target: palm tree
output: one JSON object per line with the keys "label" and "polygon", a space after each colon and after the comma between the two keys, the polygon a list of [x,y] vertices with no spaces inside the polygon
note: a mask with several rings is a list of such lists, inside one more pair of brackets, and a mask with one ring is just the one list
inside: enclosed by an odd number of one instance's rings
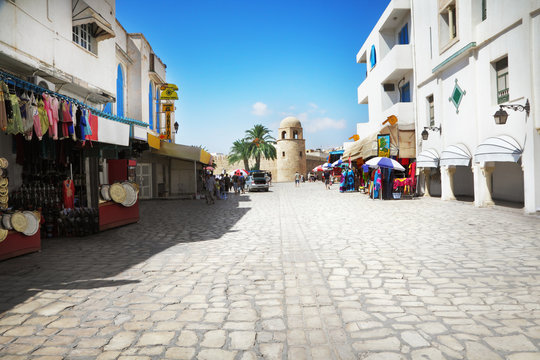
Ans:
{"label": "palm tree", "polygon": [[260,170],[260,165],[261,155],[266,159],[275,160],[277,157],[276,149],[273,144],[276,144],[275,139],[270,134],[270,130],[261,124],[256,124],[253,128],[246,131],[245,141],[249,143],[250,147],[250,157],[254,157],[256,162],[254,167],[256,170]]}
{"label": "palm tree", "polygon": [[248,161],[250,156],[250,144],[243,139],[239,140],[233,141],[233,145],[228,156],[228,160],[229,164],[232,164],[239,161],[244,161],[244,169],[249,172],[249,165]]}

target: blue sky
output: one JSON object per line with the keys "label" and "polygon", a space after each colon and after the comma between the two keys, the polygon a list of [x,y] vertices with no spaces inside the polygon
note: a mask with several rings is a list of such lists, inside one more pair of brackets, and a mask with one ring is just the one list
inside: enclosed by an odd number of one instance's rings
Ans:
{"label": "blue sky", "polygon": [[211,152],[228,153],[232,142],[243,137],[246,130],[257,124],[268,126],[275,138],[280,121],[287,116],[297,116],[302,122],[307,148],[323,148],[339,146],[356,132],[356,122],[368,122],[367,105],[358,105],[356,91],[365,76],[365,66],[355,63],[355,56],[390,0],[367,1],[363,0],[266,0],[196,0],[164,1],[116,0],[116,16],[128,32],[142,32],[155,52],[167,66],[167,82],[178,84],[180,98],[176,103],[176,119],[180,125],[176,142],[191,145],[202,145]]}

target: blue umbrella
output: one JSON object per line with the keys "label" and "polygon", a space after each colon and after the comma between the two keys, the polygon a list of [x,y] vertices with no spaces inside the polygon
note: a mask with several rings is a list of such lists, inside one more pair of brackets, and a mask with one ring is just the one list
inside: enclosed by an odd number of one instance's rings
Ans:
{"label": "blue umbrella", "polygon": [[342,158],[339,159],[332,163],[332,166],[335,167],[340,166],[343,162]]}
{"label": "blue umbrella", "polygon": [[377,167],[393,169],[403,171],[405,171],[405,168],[395,160],[385,157],[376,157],[367,161],[366,164],[370,166],[371,167]]}

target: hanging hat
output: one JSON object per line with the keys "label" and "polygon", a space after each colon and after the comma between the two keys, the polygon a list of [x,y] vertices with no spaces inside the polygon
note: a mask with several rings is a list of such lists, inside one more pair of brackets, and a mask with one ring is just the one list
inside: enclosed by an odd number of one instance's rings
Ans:
{"label": "hanging hat", "polygon": [[126,192],[124,188],[121,183],[113,183],[115,184],[111,185],[109,190],[110,196],[114,202],[118,203],[122,203],[125,201],[126,197]]}
{"label": "hanging hat", "polygon": [[0,242],[1,242],[6,239],[8,234],[8,230],[4,229],[0,229]]}
{"label": "hanging hat", "polygon": [[14,230],[18,231],[19,232],[25,232],[28,226],[28,221],[24,214],[20,212],[15,212],[11,217],[11,224]]}

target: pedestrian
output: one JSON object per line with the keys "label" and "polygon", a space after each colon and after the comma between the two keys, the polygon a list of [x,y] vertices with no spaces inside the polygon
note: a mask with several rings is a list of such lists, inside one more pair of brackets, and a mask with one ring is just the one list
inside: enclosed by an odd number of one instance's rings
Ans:
{"label": "pedestrian", "polygon": [[325,171],[323,175],[324,177],[325,185],[326,189],[330,189],[330,173],[329,171]]}
{"label": "pedestrian", "polygon": [[243,174],[242,173],[239,177],[240,189],[242,194],[246,193],[245,192],[245,178]]}
{"label": "pedestrian", "polygon": [[215,188],[215,179],[213,175],[208,175],[206,181],[205,180],[206,194],[206,200],[207,204],[214,204],[215,202],[214,194]]}
{"label": "pedestrian", "polygon": [[299,187],[300,179],[300,175],[298,171],[296,171],[295,176],[295,187]]}
{"label": "pedestrian", "polygon": [[231,180],[228,174],[225,174],[225,179],[224,177],[225,183],[225,191],[228,192],[230,191],[231,184]]}
{"label": "pedestrian", "polygon": [[301,182],[304,183],[305,181],[304,175],[302,173],[301,178]]}

